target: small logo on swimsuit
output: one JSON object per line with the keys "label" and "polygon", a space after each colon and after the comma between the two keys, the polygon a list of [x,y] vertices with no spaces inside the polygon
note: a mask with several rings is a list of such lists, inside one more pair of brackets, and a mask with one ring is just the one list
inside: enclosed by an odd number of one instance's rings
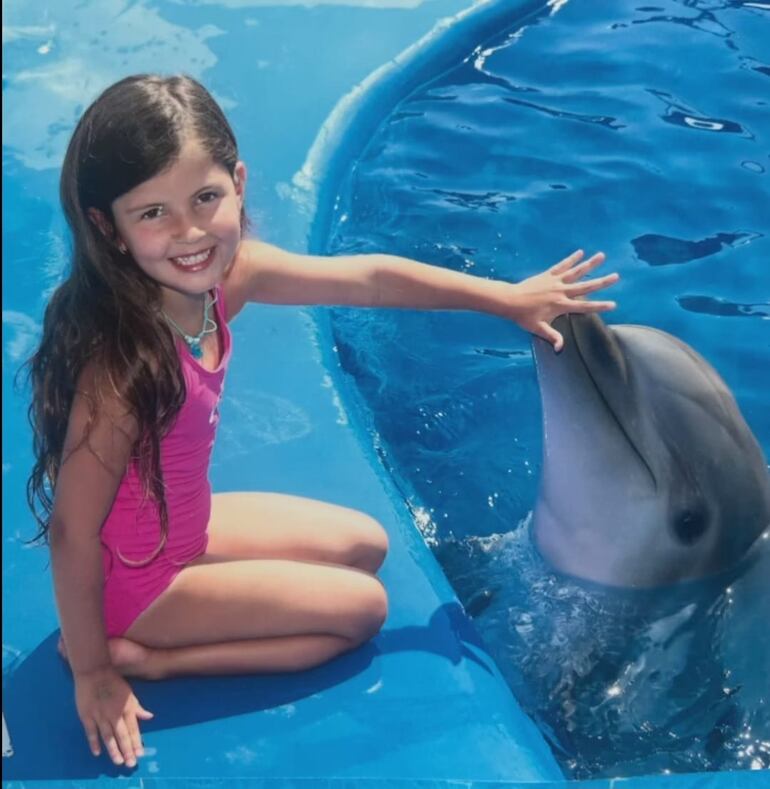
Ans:
{"label": "small logo on swimsuit", "polygon": [[219,405],[221,401],[223,393],[223,389],[221,389],[218,396],[213,408],[210,414],[209,420],[209,424],[215,423],[219,418]]}

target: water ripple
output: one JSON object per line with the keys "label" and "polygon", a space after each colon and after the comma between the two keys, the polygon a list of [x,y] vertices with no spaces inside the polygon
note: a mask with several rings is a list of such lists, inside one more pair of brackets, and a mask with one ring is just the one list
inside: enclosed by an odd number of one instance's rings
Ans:
{"label": "water ripple", "polygon": [[770,319],[770,302],[763,304],[739,304],[724,299],[701,295],[685,295],[675,299],[683,309],[696,313],[708,314],[723,317],[753,317],[765,319]]}
{"label": "water ripple", "polygon": [[617,130],[625,128],[625,124],[620,123],[616,118],[610,116],[592,115],[557,110],[531,102],[527,102],[520,99],[513,99],[505,96],[502,101],[536,110],[561,119],[566,119],[595,124],[607,127],[613,130]]}
{"label": "water ripple", "polygon": [[648,234],[632,239],[631,242],[638,257],[653,266],[659,266],[686,263],[719,253],[726,247],[736,247],[745,245],[763,236],[763,234],[746,232],[737,232],[733,233],[718,233],[713,236],[700,240],[694,241],[654,234]]}

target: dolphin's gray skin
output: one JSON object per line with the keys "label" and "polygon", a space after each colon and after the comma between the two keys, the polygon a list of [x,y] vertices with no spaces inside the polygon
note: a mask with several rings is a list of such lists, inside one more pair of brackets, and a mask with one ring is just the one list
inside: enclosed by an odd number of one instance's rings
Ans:
{"label": "dolphin's gray skin", "polygon": [[562,315],[553,325],[564,335],[564,350],[558,355],[546,341],[534,339],[535,358],[543,406],[544,454],[540,491],[534,514],[535,541],[542,555],[559,571],[606,585],[630,587],[656,587],[713,575],[734,567],[770,525],[770,478],[763,454],[725,383],[712,367],[688,345],[668,334],[645,326],[607,325],[596,315]]}

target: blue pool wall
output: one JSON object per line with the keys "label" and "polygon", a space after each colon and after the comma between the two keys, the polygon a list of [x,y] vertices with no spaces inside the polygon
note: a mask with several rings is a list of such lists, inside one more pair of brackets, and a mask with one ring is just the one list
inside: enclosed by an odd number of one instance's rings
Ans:
{"label": "blue pool wall", "polygon": [[[143,728],[149,755],[130,776],[89,755],[72,706],[72,682],[55,653],[57,627],[46,552],[23,544],[33,527],[23,499],[23,485],[31,460],[24,398],[10,384],[24,337],[6,314],[26,316],[39,323],[44,302],[40,271],[19,268],[43,236],[66,234],[56,199],[56,169],[17,167],[12,158],[4,180],[4,305],[3,442],[3,652],[4,708],[15,753],[3,762],[4,785],[13,786],[235,786],[437,786],[704,787],[755,787],[768,784],[761,774],[721,774],[565,783],[538,732],[520,710],[379,463],[352,388],[336,363],[325,311],[261,306],[248,308],[233,325],[235,348],[211,475],[215,491],[257,489],[311,496],[362,509],[382,520],[391,537],[391,552],[381,574],[391,596],[391,611],[382,634],[362,650],[304,675],[136,683],[137,693],[157,719]],[[448,41],[473,41],[470,25],[513,24],[517,13],[532,13],[533,3],[479,3],[477,16],[463,14],[465,3],[438,1],[406,9],[357,9],[344,16],[336,9],[259,7],[245,11],[189,7],[188,25],[216,24],[220,31],[216,65],[196,75],[235,105],[230,111],[251,174],[249,200],[256,230],[265,240],[300,251],[320,249],[324,214],[347,161],[375,126],[378,113],[403,89],[403,80],[416,78],[407,66],[436,67],[449,50]],[[384,72],[349,99],[337,115],[337,144],[323,148],[315,136],[344,95],[404,52],[403,68]],[[280,67],[266,67],[251,81],[237,64],[257,31],[266,50],[272,40]],[[8,58],[7,112],[35,112],[11,100],[28,71]],[[65,30],[70,22],[64,4],[35,11]],[[322,30],[359,45],[319,50],[316,35]],[[4,146],[22,150],[25,140],[4,133]],[[314,151],[316,167],[308,192],[307,151]],[[159,5],[168,16],[181,13],[179,7]],[[175,71],[195,71],[181,58]],[[292,117],[291,128],[274,120]]]}

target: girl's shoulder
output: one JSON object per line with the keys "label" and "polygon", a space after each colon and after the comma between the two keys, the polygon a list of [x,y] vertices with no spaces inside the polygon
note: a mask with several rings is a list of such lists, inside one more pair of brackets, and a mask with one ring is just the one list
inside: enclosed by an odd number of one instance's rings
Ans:
{"label": "girl's shoulder", "polygon": [[[109,375],[99,368],[97,362],[89,361],[76,378],[74,394],[70,409],[64,451],[80,448],[85,442],[93,450],[95,442],[101,437],[104,445],[96,455],[102,460],[117,452],[118,460],[110,465],[118,469],[122,468],[122,453],[130,449],[139,437],[139,425],[134,409],[116,390]],[[115,440],[119,435],[123,441]]]}
{"label": "girl's shoulder", "polygon": [[241,242],[230,266],[226,271],[221,285],[225,306],[225,318],[228,323],[239,313],[248,302],[261,300],[260,295],[261,285],[265,274],[269,274],[271,267],[281,268],[289,258],[299,257],[278,247],[256,239],[245,239]]}
{"label": "girl's shoulder", "polygon": [[229,323],[243,308],[249,300],[249,283],[250,257],[253,253],[253,241],[244,239],[239,245],[236,253],[231,264],[225,273],[225,277],[220,285],[223,297],[225,310],[224,309],[225,320]]}
{"label": "girl's shoulder", "polygon": [[[100,367],[98,361],[92,359],[84,365],[75,380],[74,400],[78,399],[90,402],[98,403],[100,411],[112,422],[135,431],[137,426],[133,411],[129,403],[117,390],[110,374]],[[149,365],[154,369],[154,362]]]}

